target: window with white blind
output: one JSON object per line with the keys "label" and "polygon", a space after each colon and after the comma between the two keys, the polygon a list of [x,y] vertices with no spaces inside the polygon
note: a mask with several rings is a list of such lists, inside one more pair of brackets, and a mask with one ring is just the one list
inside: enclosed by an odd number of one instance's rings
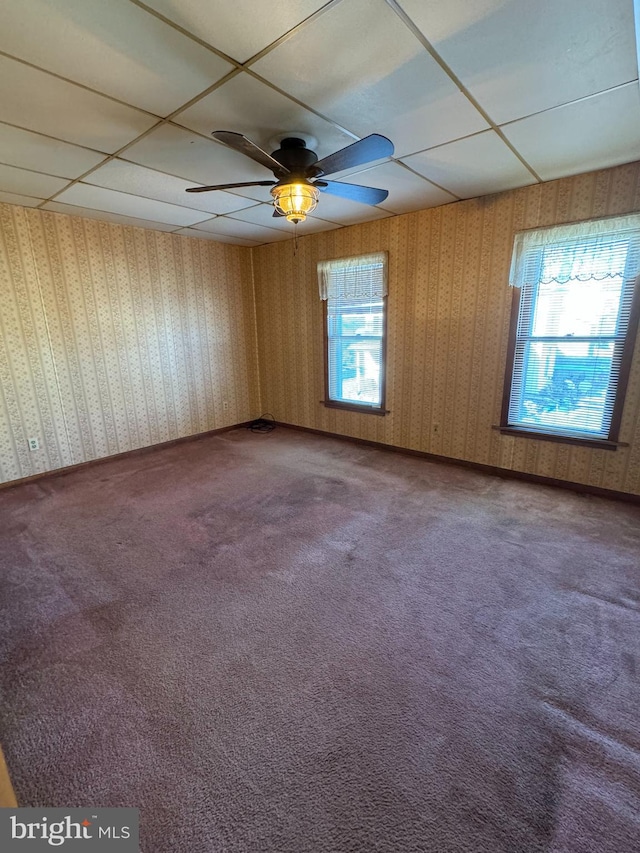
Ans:
{"label": "window with white blind", "polygon": [[387,258],[385,253],[321,262],[318,266],[320,296],[325,306],[325,341],[326,405],[374,412],[379,414],[384,413],[385,387],[385,348],[387,277]]}
{"label": "window with white blind", "polygon": [[512,338],[502,426],[552,437],[617,442],[627,376],[637,330],[636,282],[640,272],[640,214],[526,232],[516,235],[511,282],[520,292],[515,334]]}

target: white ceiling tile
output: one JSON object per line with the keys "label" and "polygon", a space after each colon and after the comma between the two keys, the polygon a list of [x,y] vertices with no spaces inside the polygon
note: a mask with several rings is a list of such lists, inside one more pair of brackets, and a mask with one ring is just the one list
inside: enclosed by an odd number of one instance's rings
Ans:
{"label": "white ceiling tile", "polygon": [[261,244],[267,242],[276,241],[285,238],[279,230],[270,228],[263,227],[259,225],[225,217],[219,217],[215,219],[198,225],[197,229],[224,236],[245,238]]}
{"label": "white ceiling tile", "polygon": [[499,124],[625,83],[637,77],[633,16],[633,4],[628,0],[497,0],[481,0],[471,3],[465,0],[400,0],[403,8],[494,121]]}
{"label": "white ceiling tile", "polygon": [[535,179],[494,131],[487,131],[475,136],[460,140],[405,158],[407,165],[424,176],[462,198],[469,198],[535,183]]}
{"label": "white ceiling tile", "polygon": [[90,208],[53,201],[54,202],[47,202],[41,209],[47,211],[120,224],[127,225],[168,232],[174,230],[175,226],[164,223],[151,221],[134,217],[103,211],[95,210]]}
{"label": "white ceiling tile", "polygon": [[11,165],[43,172],[57,177],[75,178],[92,168],[104,159],[106,155],[76,146],[5,124],[0,123],[0,162]]}
{"label": "white ceiling tile", "polygon": [[9,192],[42,198],[47,198],[58,192],[70,182],[66,179],[55,177],[6,165],[0,164],[0,190]]}
{"label": "white ceiling tile", "polygon": [[[274,207],[270,204],[263,204],[232,214],[232,218],[249,222],[286,232],[289,237],[293,238],[295,233],[293,224],[287,221],[285,217],[273,217]],[[317,218],[315,212],[306,218],[304,222],[298,223],[296,232],[301,235],[308,233],[313,233],[335,229],[341,227],[339,224]]]}
{"label": "white ceiling tile", "polygon": [[428,208],[456,201],[456,197],[440,189],[397,163],[387,163],[376,167],[345,175],[343,182],[351,183],[389,190],[389,196],[382,204],[383,208],[397,214]]}
{"label": "white ceiling tile", "polygon": [[[207,185],[234,182],[268,180],[274,176],[265,167],[215,141],[209,140],[167,123],[156,129],[143,139],[126,150],[123,155],[124,159],[178,176],[199,185]],[[255,187],[233,191],[261,202],[269,197],[269,187]]]}
{"label": "white ceiling tile", "polygon": [[[246,0],[54,0],[0,0],[0,165],[0,199],[32,206],[53,193],[67,211],[167,230],[194,230],[226,240],[260,243],[289,238],[288,224],[271,218],[269,186],[186,195],[187,186],[272,180],[270,170],[210,139],[215,128],[241,132],[270,152],[273,137],[299,131],[317,138],[320,158],[374,131],[389,136],[407,167],[392,161],[365,164],[330,176],[344,182],[387,188],[391,195],[381,206],[366,206],[322,192],[318,210],[299,231],[329,228],[450,202],[453,196],[471,197],[534,183],[533,175],[458,89],[403,18],[408,14],[489,114],[502,125],[507,139],[545,180],[636,159],[640,146],[640,105],[631,0],[476,0],[399,0],[401,14],[386,0],[295,0],[269,4]],[[162,126],[143,108],[165,115],[199,94],[233,66],[195,40],[200,38],[242,62],[285,34],[274,49]],[[253,74],[260,74],[292,96],[286,97]],[[84,176],[84,182],[65,189],[65,180]],[[176,24],[160,21],[145,2]],[[124,148],[116,161],[101,159]],[[175,29],[183,26],[195,39]],[[3,50],[25,61],[2,55]]]}
{"label": "white ceiling tile", "polygon": [[375,132],[388,136],[395,146],[398,157],[484,129],[488,126],[480,114],[428,53],[420,42],[383,0],[350,0],[332,8],[255,63],[253,70],[352,132],[362,136]]}
{"label": "white ceiling tile", "polygon": [[260,241],[251,240],[239,237],[235,237],[207,232],[193,228],[182,228],[172,233],[182,236],[193,237],[209,240],[216,242],[220,242],[250,247],[260,245]]}
{"label": "white ceiling tile", "polygon": [[296,130],[313,136],[319,141],[315,150],[320,158],[354,142],[354,138],[336,128],[330,123],[319,117],[250,75],[243,72],[226,82],[212,93],[177,115],[173,121],[208,136],[213,130],[232,130],[243,134],[270,153],[274,150],[270,145],[272,138]]}
{"label": "white ceiling tile", "polygon": [[0,115],[5,122],[104,152],[112,153],[138,136],[152,126],[157,120],[147,114],[57,78],[12,59],[0,55]]}
{"label": "white ceiling tile", "polygon": [[0,191],[0,203],[5,203],[24,206],[25,207],[35,207],[43,201],[43,199],[25,196],[18,194]]}
{"label": "white ceiling tile", "polygon": [[640,92],[635,81],[623,87],[526,118],[505,126],[503,132],[516,148],[545,181],[564,176],[613,166],[637,159],[640,151]]}
{"label": "white ceiling tile", "polygon": [[29,0],[29,14],[25,15],[24,0],[3,0],[0,34],[0,50],[150,112],[164,116],[217,81],[232,69],[232,65],[127,0],[55,0]]}
{"label": "white ceiling tile", "polygon": [[215,214],[229,213],[256,204],[254,200],[222,191],[199,194],[190,194],[185,191],[194,186],[194,182],[185,180],[135,164],[117,159],[113,159],[86,177],[85,183],[122,191],[161,201]]}
{"label": "white ceiling tile", "polygon": [[239,62],[244,62],[295,26],[325,4],[328,0],[288,0],[284,3],[257,3],[253,0],[204,0],[146,0],[146,4],[185,29]]}
{"label": "white ceiling tile", "polygon": [[61,202],[103,211],[122,214],[128,216],[181,226],[191,225],[205,219],[209,214],[174,205],[100,187],[91,186],[83,183],[78,183],[63,192],[56,200]]}

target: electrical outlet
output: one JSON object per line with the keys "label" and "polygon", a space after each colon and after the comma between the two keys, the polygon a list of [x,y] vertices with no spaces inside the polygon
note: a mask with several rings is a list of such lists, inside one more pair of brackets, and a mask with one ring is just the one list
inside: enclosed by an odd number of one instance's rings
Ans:
{"label": "electrical outlet", "polygon": [[31,451],[35,451],[39,450],[39,439],[37,438],[30,438],[28,441],[28,446]]}
{"label": "electrical outlet", "polygon": [[226,400],[224,400],[222,405],[223,409],[223,411],[228,411],[229,407],[229,402]]}

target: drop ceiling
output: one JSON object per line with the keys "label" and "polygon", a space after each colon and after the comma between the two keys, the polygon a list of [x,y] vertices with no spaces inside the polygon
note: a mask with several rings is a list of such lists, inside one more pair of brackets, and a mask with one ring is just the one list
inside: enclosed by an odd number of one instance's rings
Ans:
{"label": "drop ceiling", "polygon": [[354,183],[389,189],[387,201],[374,207],[322,194],[316,212],[297,228],[301,234],[327,230],[640,159],[640,103],[633,0],[290,0],[271,3],[235,0],[0,0],[0,201],[249,246],[291,238],[293,225],[273,217],[268,187],[188,195],[187,186],[270,179],[268,170],[210,138],[216,128],[241,132],[270,152],[273,138],[295,130],[316,137],[319,158],[375,131],[391,138],[395,157],[336,176]]}

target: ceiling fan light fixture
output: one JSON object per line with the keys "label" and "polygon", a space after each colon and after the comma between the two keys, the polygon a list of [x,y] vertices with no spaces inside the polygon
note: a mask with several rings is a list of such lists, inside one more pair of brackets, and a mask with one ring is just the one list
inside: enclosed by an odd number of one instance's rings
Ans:
{"label": "ceiling fan light fixture", "polygon": [[328,180],[326,176],[390,157],[394,151],[393,143],[385,137],[378,134],[371,134],[319,160],[316,153],[307,146],[307,139],[315,144],[315,140],[302,134],[295,136],[289,134],[273,141],[281,146],[270,155],[242,134],[233,131],[217,130],[212,134],[215,139],[229,148],[248,157],[271,171],[276,180],[243,182],[186,188],[186,192],[197,193],[251,186],[270,186],[274,205],[274,217],[283,216],[292,223],[304,222],[308,214],[317,207],[320,191],[366,205],[378,205],[388,197],[388,191],[379,188]]}
{"label": "ceiling fan light fixture", "polygon": [[317,188],[308,182],[294,182],[292,183],[278,184],[271,189],[271,193],[274,199],[274,205],[277,211],[286,217],[288,221],[296,223],[304,221],[307,215],[316,208],[319,197],[319,192]]}

